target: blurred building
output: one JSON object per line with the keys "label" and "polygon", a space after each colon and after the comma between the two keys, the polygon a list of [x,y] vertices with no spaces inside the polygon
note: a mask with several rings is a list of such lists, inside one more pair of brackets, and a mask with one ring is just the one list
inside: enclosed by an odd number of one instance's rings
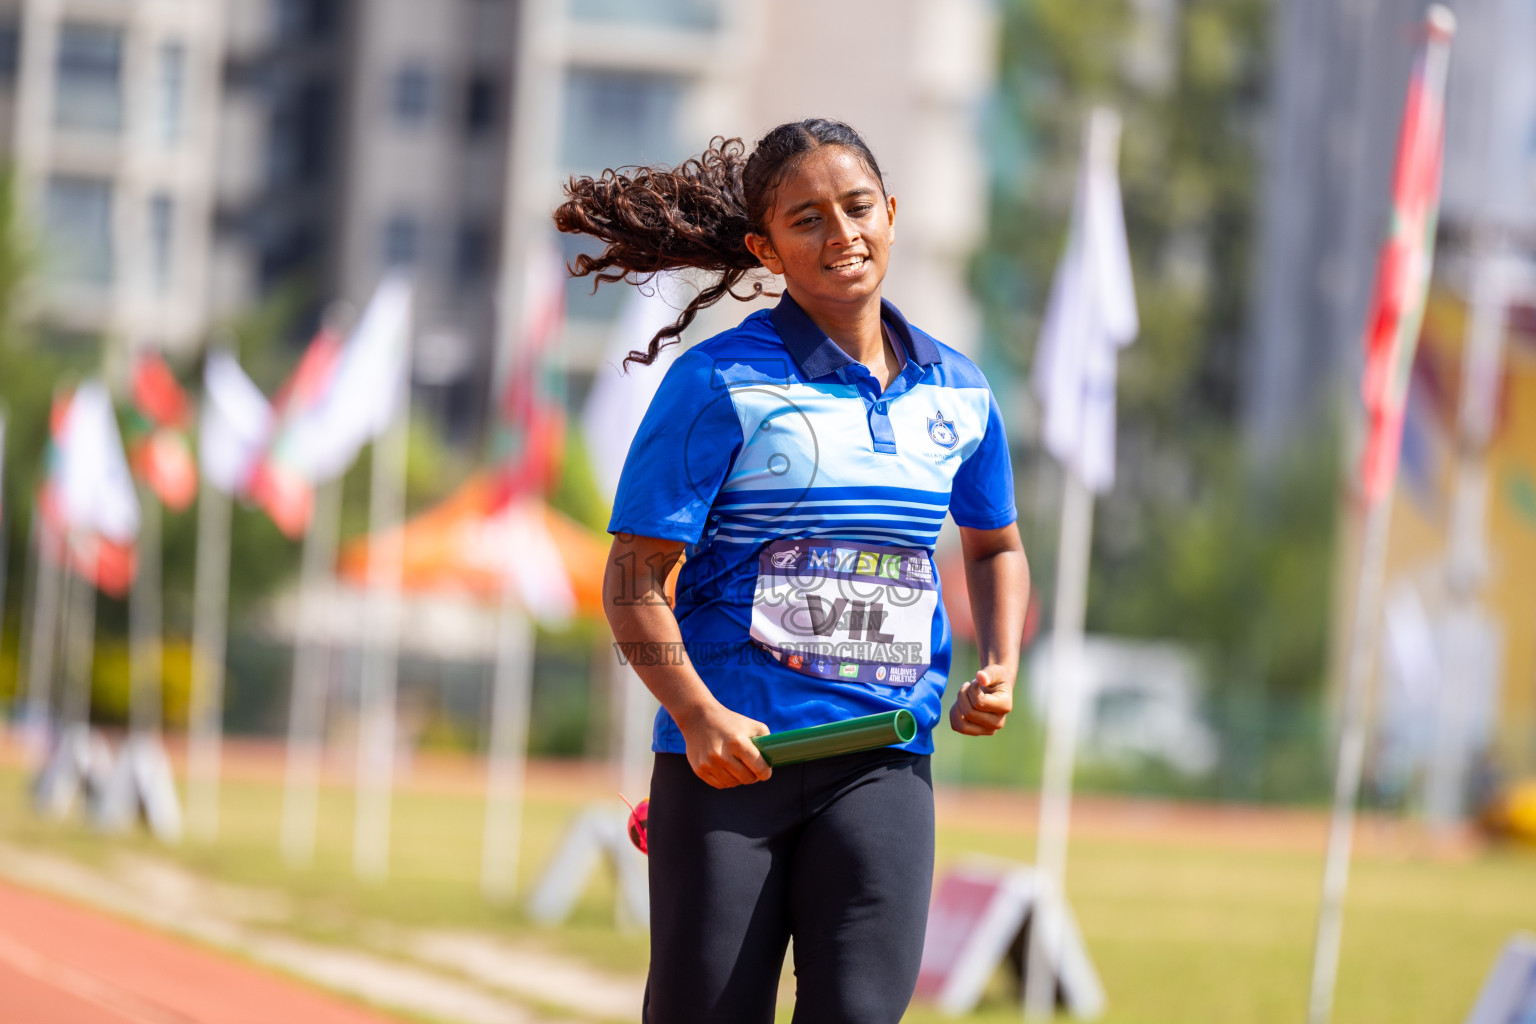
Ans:
{"label": "blurred building", "polygon": [[206,325],[226,9],[223,0],[189,3],[112,0],[12,0],[0,7],[0,140],[17,176],[18,194],[40,240],[38,300],[50,322],[63,332],[108,333],[128,343],[184,346],[199,338]]}
{"label": "blurred building", "polygon": [[[558,161],[548,188],[529,202],[547,211],[559,198],[558,184],[567,173],[592,173],[623,164],[676,161],[704,151],[713,135],[740,136],[749,145],[777,123],[809,117],[839,118],[855,126],[870,143],[899,202],[898,239],[885,292],[918,325],[965,351],[976,347],[979,317],[965,284],[965,264],[983,229],[987,198],[979,116],[995,72],[995,21],[986,0],[886,0],[880,3],[816,3],[810,0],[568,0],[550,36],[557,54],[548,73],[559,90]],[[625,289],[608,288],[594,296],[586,281],[570,283],[568,353],[578,376],[597,365]],[[727,299],[689,331],[691,341],[739,321],[751,308]],[[567,258],[591,244],[581,239],[564,238]],[[850,39],[858,39],[862,59],[849,63]]]}
{"label": "blurred building", "polygon": [[[1274,5],[1276,22],[1271,114],[1265,135],[1254,315],[1245,365],[1243,402],[1245,429],[1251,448],[1264,459],[1280,452],[1357,393],[1365,318],[1379,249],[1389,227],[1391,174],[1406,85],[1428,0],[1298,0]],[[1536,70],[1532,7],[1528,0],[1450,0],[1459,22],[1451,57],[1442,233],[1453,250],[1483,216],[1520,247],[1536,252]]]}
{"label": "blurred building", "polygon": [[340,298],[359,309],[387,268],[410,267],[416,280],[417,384],[440,391],[441,402],[478,417],[483,381],[491,362],[496,274],[508,151],[508,96],[516,49],[516,3],[508,0],[244,0],[244,18],[230,47],[219,227],[217,307],[227,310],[246,306],[285,284],[297,283],[316,304]]}
{"label": "blurred building", "polygon": [[[985,0],[906,0],[830,6],[797,0],[160,0],[0,0],[0,128],[44,253],[40,314],[59,329],[174,349],[196,346],[211,326],[293,284],[317,307],[335,298],[360,306],[388,266],[411,266],[418,282],[416,379],[459,421],[478,425],[499,339],[511,339],[527,261],[518,257],[543,243],[564,177],[623,164],[677,161],[702,151],[717,133],[753,140],[777,122],[809,116],[840,117],[867,134],[902,205],[889,292],[915,322],[962,348],[973,347],[978,318],[964,284],[964,263],[981,230],[986,200],[977,123],[994,65],[991,11]],[[610,287],[594,297],[580,280],[569,287],[569,321],[561,350],[578,385],[597,363],[627,290]],[[748,310],[730,301],[700,322],[696,337],[738,320]],[[880,58],[849,67],[845,41],[855,36]],[[561,252],[571,257],[585,242],[566,237]]]}

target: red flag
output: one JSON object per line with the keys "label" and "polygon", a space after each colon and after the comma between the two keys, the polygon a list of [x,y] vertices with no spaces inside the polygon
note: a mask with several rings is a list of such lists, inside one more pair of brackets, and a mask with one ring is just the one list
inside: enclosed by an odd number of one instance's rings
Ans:
{"label": "red flag", "polygon": [[526,306],[518,331],[515,360],[505,382],[499,404],[501,419],[494,448],[501,464],[497,474],[497,491],[503,501],[522,494],[545,494],[553,484],[563,460],[567,419],[563,407],[544,394],[545,354],[556,342],[565,322],[566,268],[553,242],[537,250],[527,272]]}
{"label": "red flag", "polygon": [[1393,180],[1393,212],[1391,234],[1382,247],[1365,340],[1365,368],[1361,387],[1370,425],[1360,469],[1362,492],[1369,503],[1391,494],[1397,470],[1407,392],[1430,277],[1438,215],[1444,133],[1444,97],[1451,26],[1431,16],[1429,37],[1417,60],[1408,87]]}
{"label": "red flag", "polygon": [[[280,451],[271,448],[255,469],[248,488],[247,498],[266,512],[283,533],[292,538],[300,537],[308,527],[313,503],[313,485],[299,470],[285,462]],[[327,327],[322,327],[312,341],[292,374],[280,389],[273,403],[274,438],[281,433],[282,426],[321,400],[336,369],[343,344],[342,335]]]}
{"label": "red flag", "polygon": [[567,279],[566,267],[555,245],[551,242],[535,250],[526,275],[525,308],[513,342],[518,348],[499,403],[503,417],[517,427],[534,414],[538,399],[539,377],[544,355],[555,343],[564,326]]}
{"label": "red flag", "polygon": [[131,399],[135,408],[155,426],[185,429],[189,424],[190,402],[163,358],[158,353],[146,352],[139,353],[135,359],[130,382]]}
{"label": "red flag", "polygon": [[129,463],[134,473],[147,484],[165,505],[178,512],[186,509],[196,495],[197,470],[187,435],[191,404],[169,367],[159,353],[141,352],[134,360],[130,384],[132,411],[129,426]]}

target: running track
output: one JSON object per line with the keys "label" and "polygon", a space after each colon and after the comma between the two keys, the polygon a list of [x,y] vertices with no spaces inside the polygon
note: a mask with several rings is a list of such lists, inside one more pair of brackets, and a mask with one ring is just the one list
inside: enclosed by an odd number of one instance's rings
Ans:
{"label": "running track", "polygon": [[0,1021],[4,1024],[338,1024],[396,1024],[394,1019],[357,1007],[268,972],[59,901],[0,883]]}

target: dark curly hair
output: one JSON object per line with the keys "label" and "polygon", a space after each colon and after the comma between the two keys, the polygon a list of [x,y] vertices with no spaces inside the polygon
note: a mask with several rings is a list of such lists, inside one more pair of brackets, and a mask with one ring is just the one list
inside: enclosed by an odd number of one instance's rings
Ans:
{"label": "dark curly hair", "polygon": [[860,135],[845,123],[823,119],[810,119],[777,126],[761,138],[749,156],[741,139],[714,138],[706,152],[674,167],[659,166],[606,169],[598,177],[573,176],[564,188],[567,200],[554,211],[554,221],[560,232],[591,235],[606,243],[601,255],[577,255],[572,276],[595,275],[594,285],[624,281],[640,286],[662,271],[692,268],[720,275],[691,300],[674,323],[655,333],[645,351],[632,351],[624,361],[651,365],[665,344],[674,343],[700,311],[727,295],[745,302],[764,294],[762,281],[753,282],[750,293],[737,295],[733,288],[762,264],[744,245],[747,233],[766,233],[766,220],[779,185],[807,153],[831,144],[853,150],[884,189],[884,180],[875,157]]}

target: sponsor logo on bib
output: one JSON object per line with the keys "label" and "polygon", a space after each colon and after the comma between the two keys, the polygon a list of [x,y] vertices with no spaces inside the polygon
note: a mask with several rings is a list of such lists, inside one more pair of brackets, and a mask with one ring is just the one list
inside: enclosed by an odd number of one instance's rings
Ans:
{"label": "sponsor logo on bib", "polygon": [[937,588],[930,556],[924,550],[863,543],[858,548],[812,544],[788,539],[771,543],[761,551],[750,629],[753,641],[773,654],[785,668],[822,679],[908,687],[921,679],[930,664],[933,624],[938,608]]}
{"label": "sponsor logo on bib", "polygon": [[777,568],[792,568],[796,563],[800,553],[798,548],[792,548],[773,553],[772,564]]}

